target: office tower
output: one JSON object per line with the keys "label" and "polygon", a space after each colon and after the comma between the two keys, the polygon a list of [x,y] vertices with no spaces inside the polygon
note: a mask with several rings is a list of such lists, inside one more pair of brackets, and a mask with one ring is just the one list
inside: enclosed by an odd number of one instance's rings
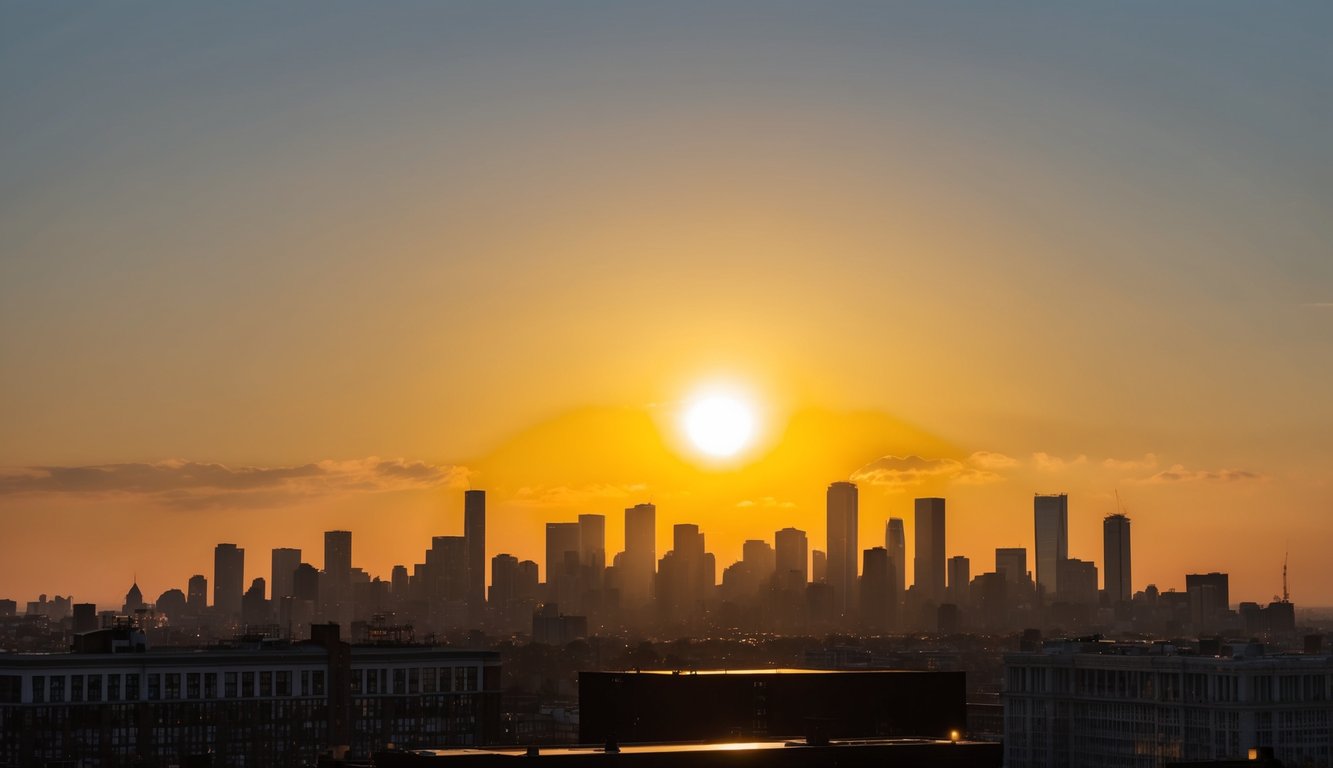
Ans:
{"label": "office tower", "polygon": [[1043,602],[1053,601],[1059,592],[1058,575],[1059,563],[1068,557],[1068,499],[1066,494],[1050,495],[1037,494],[1034,499],[1035,545],[1035,562],[1038,599]]}
{"label": "office tower", "polygon": [[894,577],[888,550],[882,547],[875,547],[863,551],[863,566],[859,593],[861,624],[866,631],[881,632],[892,628],[896,614],[896,589],[893,583]]}
{"label": "office tower", "polygon": [[270,619],[268,610],[269,604],[265,597],[267,584],[262,577],[256,577],[243,595],[242,600],[242,622],[248,626],[255,627],[269,623]]}
{"label": "office tower", "polygon": [[197,574],[190,577],[187,584],[187,607],[191,613],[197,616],[202,614],[207,606],[207,578],[201,574]]}
{"label": "office tower", "polygon": [[1057,563],[1057,576],[1058,589],[1056,596],[1056,601],[1077,605],[1092,605],[1098,603],[1098,578],[1095,563],[1072,558],[1067,558]]}
{"label": "office tower", "polygon": [[656,537],[656,510],[654,504],[640,504],[625,510],[624,551],[622,560],[621,589],[623,603],[628,606],[642,605],[651,599],[657,560],[655,543]]}
{"label": "office tower", "polygon": [[663,618],[668,621],[691,621],[701,616],[704,600],[715,583],[715,562],[711,554],[705,551],[705,538],[696,524],[678,524],[673,527],[673,548],[659,562],[657,578],[657,602]]}
{"label": "office tower", "polygon": [[580,536],[579,557],[583,580],[584,590],[600,591],[606,564],[605,539],[605,516],[596,514],[580,514],[578,520]]}
{"label": "office tower", "polygon": [[446,631],[464,626],[467,616],[467,597],[469,586],[468,549],[466,538],[462,536],[434,536],[432,540],[432,546],[426,553],[425,573],[426,581],[426,598],[430,625],[438,631]]}
{"label": "office tower", "polygon": [[789,527],[775,532],[775,568],[779,584],[787,588],[804,587],[808,580],[808,541],[805,531]]}
{"label": "office tower", "polygon": [[915,530],[914,585],[920,599],[939,603],[944,602],[946,586],[945,543],[945,498],[917,498],[915,502]]}
{"label": "office tower", "polygon": [[742,546],[742,560],[750,570],[759,585],[767,584],[772,578],[776,568],[776,553],[772,546],[761,540],[745,540]]}
{"label": "office tower", "polygon": [[222,543],[215,546],[214,569],[214,608],[220,619],[226,621],[240,618],[243,592],[244,549],[229,543]]}
{"label": "office tower", "polygon": [[479,618],[480,612],[485,603],[486,569],[486,496],[484,490],[466,490],[464,496],[464,537],[466,541],[468,562],[467,569],[467,579],[468,583],[467,600],[474,618]]}
{"label": "office tower", "polygon": [[410,578],[407,568],[403,565],[399,564],[394,566],[391,572],[391,592],[395,599],[399,601],[403,601],[409,599],[410,585]]}
{"label": "office tower", "polygon": [[313,605],[319,597],[320,572],[308,563],[301,563],[293,573],[293,595],[297,600],[308,601]]}
{"label": "office tower", "polygon": [[146,608],[146,604],[143,598],[141,590],[136,581],[127,592],[125,598],[121,613],[129,615],[140,609]]}
{"label": "office tower", "polygon": [[858,549],[858,491],[855,484],[848,482],[834,482],[828,486],[826,497],[827,523],[827,580],[832,589],[834,617],[851,615],[857,608],[856,598],[859,547]]}
{"label": "office tower", "polygon": [[578,522],[546,523],[546,591],[545,602],[557,604],[563,613],[574,614],[579,612],[578,598],[581,594],[580,563],[581,530]]}
{"label": "office tower", "polygon": [[272,568],[270,586],[271,596],[275,601],[282,597],[293,595],[293,576],[296,569],[301,564],[302,550],[293,548],[274,548],[272,552]]}
{"label": "office tower", "polygon": [[812,550],[811,555],[811,582],[823,584],[827,584],[828,579],[827,572],[827,556],[825,552],[820,550]]}
{"label": "office tower", "polygon": [[1186,588],[1189,604],[1191,622],[1197,631],[1208,631],[1220,628],[1227,616],[1229,609],[1229,575],[1225,573],[1213,572],[1205,574],[1186,574]]}
{"label": "office tower", "polygon": [[73,623],[72,630],[75,634],[92,631],[98,629],[97,614],[95,604],[89,603],[78,603],[73,605]]}
{"label": "office tower", "polygon": [[995,571],[1003,575],[1009,584],[1020,585],[1028,581],[1027,568],[1027,553],[1025,548],[995,548]]}
{"label": "office tower", "polygon": [[350,531],[335,530],[324,532],[324,578],[321,583],[321,595],[322,613],[325,620],[338,622],[349,627],[352,617],[352,592],[351,587],[352,563],[352,535]]}
{"label": "office tower", "polygon": [[1132,599],[1130,521],[1125,514],[1113,514],[1105,517],[1103,526],[1104,540],[1104,589],[1111,606],[1128,602]]}
{"label": "office tower", "polygon": [[964,556],[955,556],[947,560],[947,574],[948,578],[947,591],[947,602],[960,606],[968,605],[970,600],[969,587],[971,579],[970,574],[970,559]]}
{"label": "office tower", "polygon": [[886,525],[886,547],[895,578],[896,601],[901,604],[906,586],[905,574],[906,568],[904,521],[900,518],[889,518]]}
{"label": "office tower", "polygon": [[491,583],[488,600],[492,607],[502,610],[514,599],[519,578],[519,560],[514,556],[502,553],[493,557],[491,567]]}

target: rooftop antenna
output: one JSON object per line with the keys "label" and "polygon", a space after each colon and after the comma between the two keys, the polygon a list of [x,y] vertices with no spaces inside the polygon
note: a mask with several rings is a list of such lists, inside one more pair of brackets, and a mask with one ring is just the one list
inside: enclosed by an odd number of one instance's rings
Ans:
{"label": "rooftop antenna", "polygon": [[1288,572],[1287,564],[1288,558],[1288,553],[1284,551],[1283,578],[1282,603],[1289,603],[1288,580],[1287,576]]}

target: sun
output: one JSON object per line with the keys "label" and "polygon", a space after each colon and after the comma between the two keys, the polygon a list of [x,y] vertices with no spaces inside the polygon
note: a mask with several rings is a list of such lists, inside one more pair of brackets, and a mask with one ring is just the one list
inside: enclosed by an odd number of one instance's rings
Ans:
{"label": "sun", "polygon": [[744,398],[725,393],[714,393],[702,396],[694,400],[687,406],[683,420],[685,432],[694,447],[710,457],[725,458],[734,456],[751,444],[754,437],[756,424],[754,409]]}

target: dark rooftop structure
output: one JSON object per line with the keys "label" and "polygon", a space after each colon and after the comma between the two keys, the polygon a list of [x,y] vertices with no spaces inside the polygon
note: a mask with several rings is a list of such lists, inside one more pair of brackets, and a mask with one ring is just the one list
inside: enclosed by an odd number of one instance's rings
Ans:
{"label": "dark rooftop structure", "polygon": [[966,733],[965,681],[963,672],[772,669],[686,672],[582,672],[579,677],[580,741],[587,744],[758,739],[948,738],[952,732]]}

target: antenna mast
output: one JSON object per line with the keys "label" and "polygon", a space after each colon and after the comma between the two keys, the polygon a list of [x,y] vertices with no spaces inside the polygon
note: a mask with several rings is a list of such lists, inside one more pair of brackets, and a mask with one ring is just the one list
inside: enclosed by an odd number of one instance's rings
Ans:
{"label": "antenna mast", "polygon": [[1288,569],[1287,567],[1288,553],[1284,552],[1283,575],[1283,579],[1282,602],[1285,603],[1289,602],[1288,583]]}

